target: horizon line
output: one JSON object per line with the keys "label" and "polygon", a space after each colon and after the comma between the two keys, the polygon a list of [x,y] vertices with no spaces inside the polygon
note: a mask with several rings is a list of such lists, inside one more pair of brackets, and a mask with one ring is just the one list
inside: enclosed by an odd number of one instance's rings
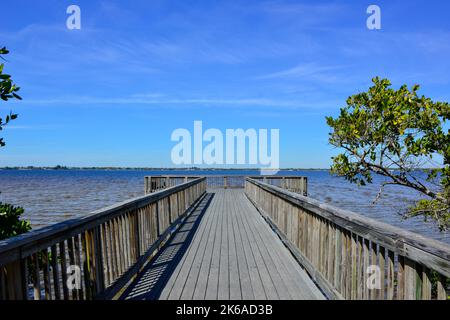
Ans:
{"label": "horizon line", "polygon": [[[158,170],[273,170],[271,169],[257,167],[245,168],[233,168],[207,167],[209,168],[201,167],[163,167],[129,166],[66,166],[62,165],[46,166],[36,166],[31,165],[27,166],[1,166],[0,170],[7,169],[54,169],[59,170],[82,169],[135,169]],[[275,170],[331,170],[328,168],[311,168],[289,167],[284,168],[280,168]]]}
{"label": "horizon line", "polygon": [[[201,171],[233,170],[237,171],[252,170],[274,170],[272,169],[250,167],[252,168],[230,168],[210,167],[206,168],[198,167],[184,167],[180,168],[174,167],[155,167],[123,166],[66,166],[62,165],[50,166],[36,166],[31,165],[27,166],[1,166],[0,170],[168,170],[173,171],[177,170],[182,171],[192,171],[196,170]],[[317,168],[311,167],[307,168],[297,167],[288,167],[284,168],[279,168],[275,171],[284,171],[293,170],[297,171],[302,170],[326,170],[330,172],[331,168]],[[431,167],[429,168],[419,167],[412,170],[424,170],[439,169],[439,167]],[[397,170],[400,168],[392,168],[388,170]]]}

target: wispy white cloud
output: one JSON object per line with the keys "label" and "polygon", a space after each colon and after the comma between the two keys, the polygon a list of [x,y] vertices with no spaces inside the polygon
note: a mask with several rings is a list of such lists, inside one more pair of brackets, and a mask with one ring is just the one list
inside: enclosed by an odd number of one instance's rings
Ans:
{"label": "wispy white cloud", "polygon": [[3,130],[18,130],[29,129],[33,129],[33,127],[31,126],[12,125],[8,125],[4,127]]}
{"label": "wispy white cloud", "polygon": [[62,107],[72,105],[91,107],[94,105],[104,105],[109,106],[113,105],[127,107],[134,105],[144,105],[153,106],[158,108],[167,106],[189,108],[187,107],[204,106],[219,107],[223,106],[232,107],[262,107],[294,109],[305,109],[328,108],[332,108],[336,106],[336,101],[314,101],[306,102],[298,100],[289,100],[269,98],[202,98],[184,98],[156,97],[136,94],[128,97],[106,98],[85,96],[83,97],[64,97],[52,99],[47,99],[27,100],[27,104],[32,105],[55,105]]}
{"label": "wispy white cloud", "polygon": [[335,15],[342,12],[347,6],[342,3],[291,3],[276,1],[264,2],[266,3],[261,4],[261,9],[268,12],[272,13],[289,14],[294,14],[298,16],[300,14],[312,17],[317,20],[320,18],[316,15],[320,13],[322,16],[326,14],[331,15]]}
{"label": "wispy white cloud", "polygon": [[344,66],[323,66],[316,63],[309,63],[305,64],[301,64],[291,68],[271,73],[256,77],[256,79],[271,79],[288,78],[292,78],[309,77],[317,75],[326,73],[331,71],[335,71],[344,68]]}
{"label": "wispy white cloud", "polygon": [[149,92],[147,93],[139,93],[133,94],[129,97],[135,98],[142,99],[151,99],[160,98],[166,96],[165,94],[157,92]]}
{"label": "wispy white cloud", "polygon": [[310,111],[300,110],[296,111],[290,110],[286,111],[286,109],[275,110],[263,111],[259,111],[251,110],[242,114],[244,116],[254,118],[256,117],[261,118],[287,118],[285,119],[299,118],[315,116],[322,116],[324,113],[324,109],[317,109]]}
{"label": "wispy white cloud", "polygon": [[53,124],[51,125],[8,125],[3,128],[3,130],[7,131],[10,130],[47,130],[56,129],[64,127],[65,126]]}

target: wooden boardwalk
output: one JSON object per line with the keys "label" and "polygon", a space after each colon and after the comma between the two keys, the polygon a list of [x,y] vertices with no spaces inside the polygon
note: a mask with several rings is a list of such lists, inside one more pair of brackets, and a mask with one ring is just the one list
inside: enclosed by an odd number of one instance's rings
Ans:
{"label": "wooden boardwalk", "polygon": [[181,227],[123,293],[119,299],[151,300],[156,299],[262,299],[324,299],[323,295],[244,194],[243,189],[218,189],[209,191],[196,210],[186,220]]}
{"label": "wooden boardwalk", "polygon": [[[0,241],[0,300],[58,300],[127,299],[146,300],[169,299],[295,299],[430,300],[448,300],[450,291],[450,246],[352,212],[333,207],[307,196],[307,181],[306,177],[276,176],[231,176],[161,176],[145,178],[145,195],[134,198],[94,211],[82,218],[69,220]],[[68,280],[73,274],[68,266],[78,266],[80,283],[74,288]],[[370,266],[378,268],[379,282],[375,287],[369,286]]]}

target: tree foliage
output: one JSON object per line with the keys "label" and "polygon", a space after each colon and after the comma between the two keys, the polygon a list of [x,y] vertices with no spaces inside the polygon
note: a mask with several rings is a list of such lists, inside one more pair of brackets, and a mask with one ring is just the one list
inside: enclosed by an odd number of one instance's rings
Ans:
{"label": "tree foliage", "polygon": [[[372,182],[372,174],[380,175],[387,178],[380,189],[380,195],[385,185],[397,185],[415,189],[425,196],[418,201],[414,207],[409,208],[406,216],[422,216],[426,219],[431,218],[437,222],[441,230],[448,228],[450,220],[450,131],[447,124],[450,119],[450,104],[445,102],[436,102],[418,93],[419,85],[414,85],[411,89],[404,85],[397,90],[393,89],[388,79],[373,78],[373,86],[366,91],[349,97],[346,106],[340,110],[338,118],[326,117],[327,124],[332,128],[329,139],[330,144],[343,149],[343,153],[333,158],[333,163],[331,169],[333,173],[344,177],[351,182],[363,185]],[[425,174],[418,172],[420,168]]]}
{"label": "tree foliage", "polygon": [[16,207],[9,204],[1,203],[0,201],[0,241],[23,233],[28,232],[31,228],[31,224],[27,221],[20,220],[20,216],[24,213],[24,209],[20,207]]}
{"label": "tree foliage", "polygon": [[[15,236],[28,231],[31,229],[31,224],[27,221],[20,220],[20,216],[24,213],[24,209],[20,207],[16,207],[12,205],[3,203],[0,202],[0,240]],[[21,99],[17,92],[20,88],[15,85],[12,80],[10,75],[3,73],[4,63],[0,64],[0,98],[5,101],[12,99]],[[0,117],[0,132],[4,126],[12,120],[16,119],[17,115],[10,112],[4,119]],[[4,61],[3,55],[9,54],[9,51],[4,47],[0,49],[0,58]],[[6,146],[3,138],[0,138],[0,147]]]}
{"label": "tree foliage", "polygon": [[[0,98],[5,101],[12,99],[17,99],[21,100],[21,97],[17,93],[20,88],[15,85],[9,74],[5,74],[3,70],[4,68],[4,63],[0,63]],[[0,131],[12,120],[16,119],[17,115],[11,112],[4,118],[0,118]],[[0,49],[0,56],[1,60],[5,61],[4,56],[10,52],[4,47]],[[0,147],[6,146],[3,138],[0,138]]]}

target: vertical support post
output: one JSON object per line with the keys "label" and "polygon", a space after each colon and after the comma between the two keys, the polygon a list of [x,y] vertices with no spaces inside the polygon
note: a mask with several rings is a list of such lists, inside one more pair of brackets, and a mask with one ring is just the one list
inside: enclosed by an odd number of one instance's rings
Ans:
{"label": "vertical support post", "polygon": [[159,238],[161,234],[160,231],[160,227],[159,210],[159,201],[156,201],[155,205],[156,217],[156,224],[157,234],[157,238]]}
{"label": "vertical support post", "polygon": [[57,254],[57,249],[55,244],[51,248],[51,261],[53,276],[54,289],[55,293],[55,297],[56,301],[61,299],[59,276],[57,264],[58,257]]}
{"label": "vertical support post", "polygon": [[385,275],[386,255],[386,251],[384,247],[380,245],[379,248],[379,258],[380,278],[380,285],[381,285],[380,289],[378,293],[378,299],[383,300],[385,299]]}
{"label": "vertical support post", "polygon": [[59,243],[59,256],[61,269],[62,277],[63,299],[68,301],[69,297],[69,293],[67,285],[67,275],[66,258],[66,254],[65,245],[64,241],[63,241]]}
{"label": "vertical support post", "polygon": [[437,287],[437,300],[447,300],[447,295],[445,287],[446,279],[444,276],[440,275],[438,276]]}
{"label": "vertical support post", "polygon": [[415,300],[416,298],[416,283],[417,279],[416,270],[416,263],[413,261],[405,257],[404,262],[404,299],[407,300]]}
{"label": "vertical support post", "polygon": [[405,296],[405,270],[404,272],[405,266],[405,260],[403,256],[398,256],[398,261],[397,280],[397,292],[396,299],[399,300],[403,300]]}
{"label": "vertical support post", "polygon": [[307,177],[303,177],[303,195],[306,196],[308,195],[307,188]]}
{"label": "vertical support post", "polygon": [[27,260],[26,258],[22,258],[20,261],[20,265],[21,285],[21,289],[22,293],[21,298],[23,300],[28,300],[28,271]]}
{"label": "vertical support post", "polygon": [[144,194],[148,194],[149,192],[148,193],[149,187],[149,178],[150,177],[146,176],[144,178]]}
{"label": "vertical support post", "polygon": [[135,221],[136,219],[135,223],[134,228],[135,226],[135,233],[136,251],[136,260],[140,257],[141,253],[141,248],[140,244],[141,240],[139,227],[141,224],[139,217],[139,210],[136,210],[135,217],[136,215]]}
{"label": "vertical support post", "polygon": [[34,272],[34,284],[33,282],[34,288],[34,300],[39,300],[41,299],[41,295],[40,276],[40,270],[38,254],[36,253],[33,254]]}
{"label": "vertical support post", "polygon": [[392,300],[394,299],[395,279],[395,267],[394,252],[390,250],[388,252],[387,267],[388,265],[387,280],[387,300]]}
{"label": "vertical support post", "polygon": [[168,195],[166,199],[167,199],[168,213],[169,223],[169,227],[173,222],[174,220],[172,218],[172,210],[171,199],[171,195]]}
{"label": "vertical support post", "polygon": [[102,256],[102,250],[105,250],[104,249],[101,242],[101,225],[100,225],[94,228],[94,242],[95,264],[95,268],[96,278],[95,276],[96,284],[96,293],[98,293],[104,291],[105,287],[104,274],[104,269]]}

